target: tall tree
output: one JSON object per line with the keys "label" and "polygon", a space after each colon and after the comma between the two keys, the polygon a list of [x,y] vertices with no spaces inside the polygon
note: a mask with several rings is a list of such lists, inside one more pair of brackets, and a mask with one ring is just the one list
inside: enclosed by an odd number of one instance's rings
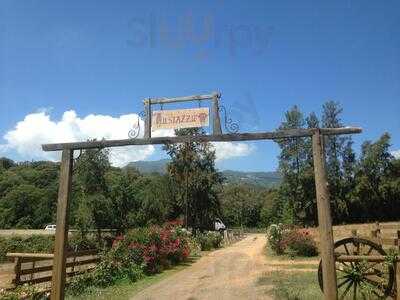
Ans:
{"label": "tall tree", "polygon": [[77,190],[76,192],[77,196],[75,200],[79,207],[85,212],[90,212],[93,223],[98,230],[99,238],[100,236],[100,229],[105,228],[109,228],[113,225],[114,213],[111,201],[109,197],[109,190],[106,181],[106,172],[110,169],[109,156],[109,151],[105,149],[89,149],[83,151],[77,161],[76,166],[75,186]]}
{"label": "tall tree", "polygon": [[[168,173],[171,178],[172,182],[176,187],[177,195],[176,200],[179,213],[186,217],[186,224],[196,230],[212,229],[214,218],[220,215],[220,204],[217,193],[218,186],[223,182],[221,174],[215,168],[215,152],[210,143],[188,142],[187,143],[168,145],[164,148],[172,159],[167,168]],[[176,135],[180,136],[183,135],[194,135],[204,134],[204,130],[197,128],[184,129],[176,130]]]}
{"label": "tall tree", "polygon": [[[337,223],[341,221],[348,213],[348,209],[346,199],[343,198],[343,171],[342,166],[343,158],[343,154],[347,155],[346,166],[347,169],[350,162],[348,159],[351,151],[351,138],[341,136],[331,135],[325,137],[324,144],[326,159],[326,163],[331,201],[333,216],[333,221]],[[322,127],[327,128],[343,127],[340,116],[342,114],[343,110],[338,102],[328,101],[323,106],[322,123]],[[347,148],[346,153],[344,152],[345,144]]]}
{"label": "tall tree", "polygon": [[[304,138],[294,138],[290,139],[283,139],[277,141],[281,149],[281,152],[279,156],[279,169],[284,178],[281,187],[281,196],[284,197],[287,203],[285,211],[294,213],[291,221],[287,215],[285,219],[289,222],[297,222],[304,217],[304,202],[301,179],[307,157],[306,150],[306,143]],[[300,128],[304,128],[305,122],[303,115],[298,107],[294,106],[293,108],[285,113],[285,119],[279,127],[280,130]]]}
{"label": "tall tree", "polygon": [[361,155],[357,170],[356,179],[356,186],[353,195],[352,211],[354,211],[353,219],[363,220],[367,218],[371,220],[390,219],[394,216],[398,216],[399,208],[398,192],[400,189],[399,185],[400,181],[396,175],[399,171],[396,168],[396,161],[390,153],[389,149],[390,145],[390,135],[386,132],[375,142],[367,141],[363,143]]}

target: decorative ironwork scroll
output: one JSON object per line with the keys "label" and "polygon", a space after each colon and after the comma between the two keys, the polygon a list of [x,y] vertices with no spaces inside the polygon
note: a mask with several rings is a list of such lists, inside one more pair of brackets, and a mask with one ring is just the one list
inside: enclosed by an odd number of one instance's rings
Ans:
{"label": "decorative ironwork scroll", "polygon": [[146,118],[146,113],[147,112],[143,111],[139,113],[137,117],[137,123],[130,129],[128,133],[128,137],[131,139],[134,139],[138,137],[141,131],[140,124],[140,120]]}
{"label": "decorative ironwork scroll", "polygon": [[220,105],[219,108],[224,114],[224,127],[228,133],[229,133],[233,134],[238,132],[239,130],[239,124],[233,121],[232,118],[228,117],[227,110],[225,106],[224,105]]}

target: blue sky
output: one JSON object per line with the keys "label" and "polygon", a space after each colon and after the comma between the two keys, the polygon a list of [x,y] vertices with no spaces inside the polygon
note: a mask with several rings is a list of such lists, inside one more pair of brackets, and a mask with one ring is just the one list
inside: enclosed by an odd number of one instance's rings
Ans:
{"label": "blue sky", "polygon": [[[177,96],[221,91],[223,104],[231,111],[232,117],[240,122],[240,131],[270,131],[278,127],[286,110],[297,103],[305,114],[313,111],[320,113],[322,104],[327,100],[339,101],[344,108],[343,123],[364,127],[364,133],[354,137],[356,151],[364,140],[377,138],[385,131],[392,133],[392,151],[400,149],[400,3],[396,1],[199,1],[91,1],[14,1],[2,0],[0,6],[0,154],[19,160],[47,158],[36,147],[42,141],[65,140],[71,137],[61,130],[65,124],[89,123],[88,115],[101,115],[116,118],[142,111],[142,99],[149,97]],[[277,167],[278,148],[273,142],[263,141],[239,146],[236,156],[229,157],[230,150],[222,149],[222,157],[217,164],[221,168],[245,170],[271,170]],[[163,157],[159,149],[140,149],[138,158],[151,160]],[[126,159],[134,158],[134,148],[122,153]],[[47,118],[47,122],[35,129],[35,123]],[[61,122],[51,130],[51,140],[47,131],[57,122]],[[89,126],[98,128],[100,119]],[[113,130],[123,130],[123,126],[116,126]],[[64,113],[73,110],[75,114]]]}

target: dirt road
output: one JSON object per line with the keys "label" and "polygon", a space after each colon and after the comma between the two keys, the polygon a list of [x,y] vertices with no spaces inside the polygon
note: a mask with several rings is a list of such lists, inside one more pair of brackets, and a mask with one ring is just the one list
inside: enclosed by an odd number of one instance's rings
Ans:
{"label": "dirt road", "polygon": [[142,291],[133,298],[134,300],[167,299],[191,300],[214,299],[222,300],[227,299],[231,300],[240,299],[272,299],[265,294],[265,286],[262,288],[256,284],[257,280],[265,269],[266,258],[263,252],[266,242],[265,235],[261,234],[253,234],[248,236],[243,240],[225,248],[210,253],[206,256],[201,258],[191,266],[156,284]]}

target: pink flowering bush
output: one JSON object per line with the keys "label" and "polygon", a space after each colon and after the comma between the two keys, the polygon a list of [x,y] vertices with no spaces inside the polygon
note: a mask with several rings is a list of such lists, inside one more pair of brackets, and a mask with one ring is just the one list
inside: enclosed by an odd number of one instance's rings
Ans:
{"label": "pink flowering bush", "polygon": [[153,226],[149,228],[142,228],[133,230],[123,237],[117,237],[113,243],[113,247],[124,247],[128,249],[130,259],[135,263],[143,266],[146,273],[157,273],[173,265],[183,261],[190,255],[189,236],[180,226],[178,221],[166,223],[163,227]]}
{"label": "pink flowering bush", "polygon": [[111,249],[104,251],[100,256],[100,261],[92,271],[72,278],[68,286],[68,293],[75,295],[81,294],[92,286],[104,287],[112,285],[120,279],[127,279],[133,282],[141,278],[145,273],[149,274],[153,274],[161,271],[165,268],[185,260],[190,254],[190,234],[180,227],[182,223],[179,221],[167,222],[163,227],[158,226],[136,229],[131,231],[127,234],[118,236],[113,240]]}
{"label": "pink flowering bush", "polygon": [[316,244],[309,231],[305,229],[293,229],[284,232],[282,242],[284,248],[288,254],[295,256],[304,256],[308,257],[315,256],[319,253],[318,252]]}
{"label": "pink flowering bush", "polygon": [[268,236],[269,245],[274,252],[279,255],[286,254],[293,256],[316,256],[318,252],[316,244],[309,230],[301,228],[301,229],[291,226],[276,225],[272,224],[268,230]]}

